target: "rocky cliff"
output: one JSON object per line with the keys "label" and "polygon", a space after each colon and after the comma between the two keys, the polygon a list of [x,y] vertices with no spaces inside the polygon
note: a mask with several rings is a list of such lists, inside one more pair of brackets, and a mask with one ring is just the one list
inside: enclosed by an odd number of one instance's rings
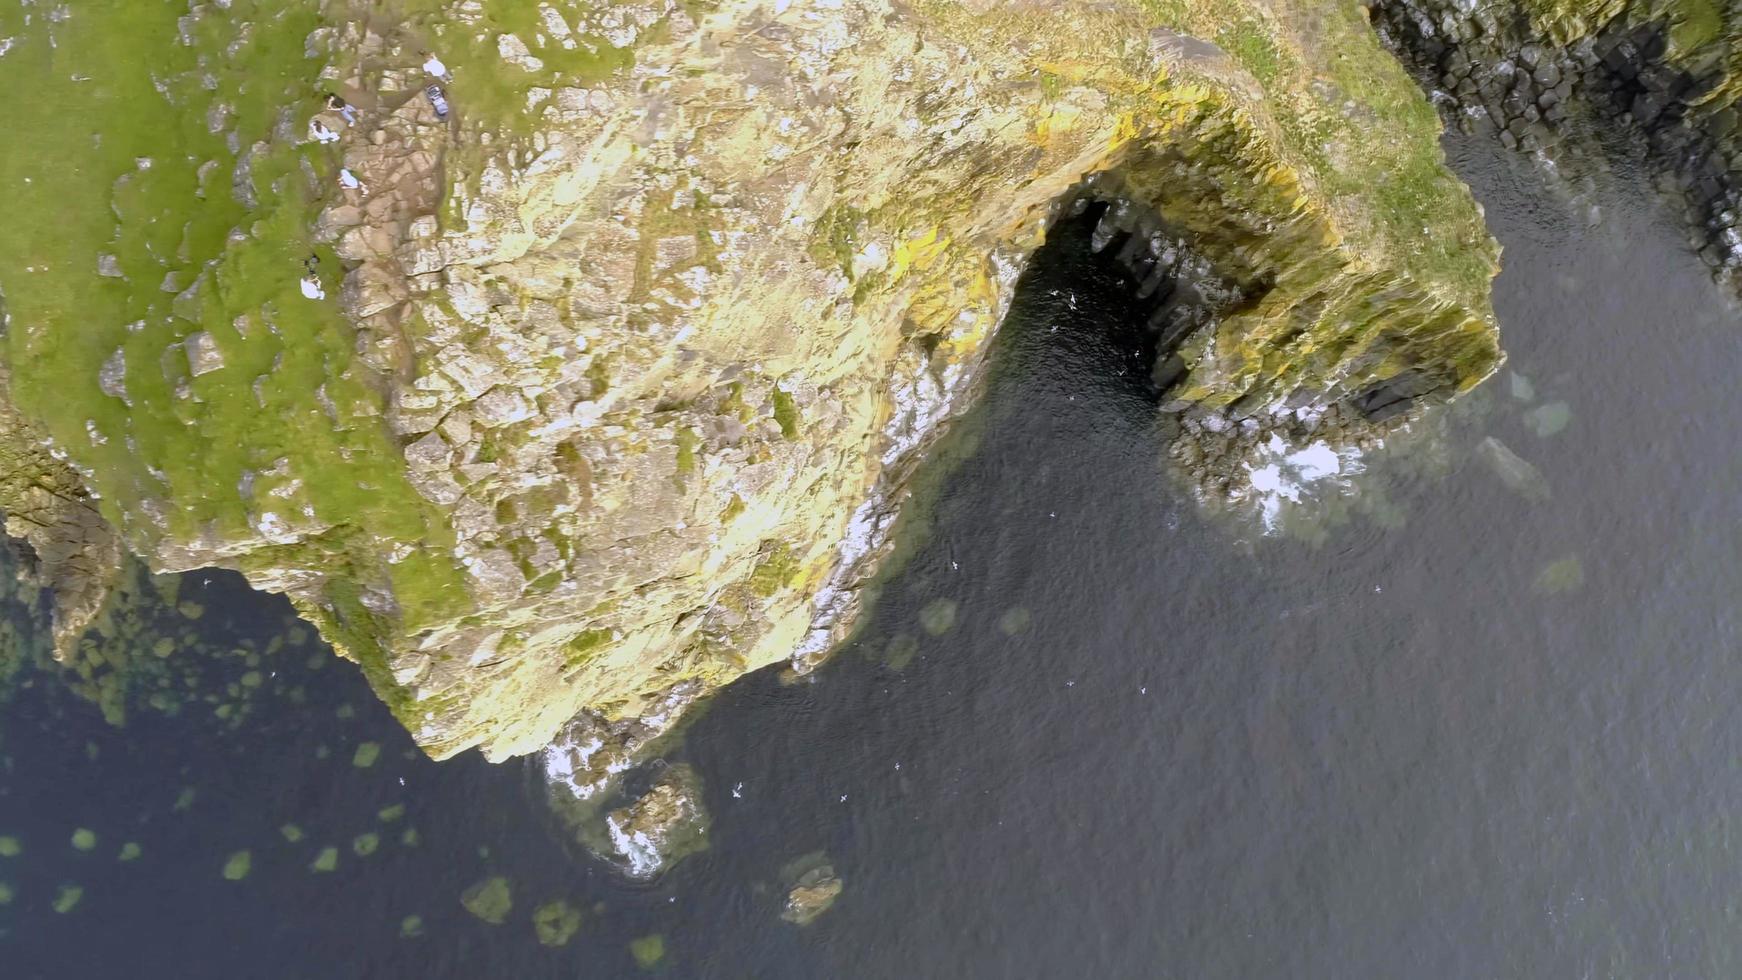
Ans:
{"label": "rocky cliff", "polygon": [[1681,206],[1690,227],[1690,244],[1721,281],[1742,289],[1742,133],[1737,104],[1742,92],[1742,9],[1704,0],[1489,0],[1472,4],[1453,0],[1375,0],[1372,5],[1381,39],[1401,56],[1465,132],[1490,131],[1506,146],[1539,155],[1561,173],[1576,174],[1594,169],[1585,157],[1618,155],[1644,161]]}
{"label": "rocky cliff", "polygon": [[[48,475],[0,483],[0,503],[63,590],[61,629],[78,631],[120,543],[161,570],[223,565],[290,597],[437,757],[477,746],[493,759],[552,746],[546,768],[583,798],[708,691],[765,664],[813,665],[845,631],[925,444],[966,402],[1016,275],[1061,208],[1106,207],[1099,235],[1150,298],[1166,410],[1244,431],[1378,425],[1480,382],[1500,361],[1487,290],[1498,256],[1466,191],[1441,165],[1436,113],[1379,45],[1354,0],[722,0],[718,2],[216,0],[182,9],[77,4],[0,13],[0,85],[43,92],[3,108],[7,131],[33,133],[32,151],[0,153],[15,218],[0,234],[11,406],[0,422],[15,472]],[[431,79],[426,49],[453,75]]]}

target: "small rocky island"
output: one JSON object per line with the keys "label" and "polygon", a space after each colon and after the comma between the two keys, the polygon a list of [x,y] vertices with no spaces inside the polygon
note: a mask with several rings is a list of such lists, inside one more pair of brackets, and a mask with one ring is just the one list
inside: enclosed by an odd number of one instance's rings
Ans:
{"label": "small rocky island", "polygon": [[[0,502],[27,576],[51,590],[54,650],[67,660],[135,556],[157,572],[223,567],[291,600],[436,758],[478,747],[491,760],[541,752],[552,784],[611,837],[626,871],[657,872],[667,836],[694,841],[706,831],[688,772],[665,773],[638,800],[610,802],[608,790],[714,689],[773,663],[810,670],[847,634],[926,449],[971,402],[1015,280],[1058,220],[1094,219],[1092,242],[1144,305],[1157,414],[1173,420],[1172,464],[1204,496],[1241,500],[1266,457],[1308,458],[1371,442],[1485,380],[1503,360],[1487,292],[1500,260],[1479,208],[1442,161],[1440,107],[1522,152],[1551,157],[1569,128],[1618,125],[1675,175],[1701,256],[1724,277],[1740,268],[1735,14],[1705,0],[1513,0],[1472,4],[1285,0],[697,0],[397,0],[296,0],[264,7],[217,0],[151,8],[38,7],[23,23],[0,22],[0,82],[37,95],[10,109],[41,149],[0,159],[14,217],[0,233],[0,293],[6,336],[0,428]],[[793,876],[792,921],[819,915],[841,884],[824,863]],[[80,73],[120,36],[162,56]]]}

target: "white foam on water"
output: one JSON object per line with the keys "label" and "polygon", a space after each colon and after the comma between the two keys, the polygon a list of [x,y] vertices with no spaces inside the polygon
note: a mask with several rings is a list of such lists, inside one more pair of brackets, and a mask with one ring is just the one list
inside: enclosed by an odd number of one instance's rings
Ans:
{"label": "white foam on water", "polygon": [[1339,450],[1322,441],[1315,441],[1300,447],[1291,447],[1278,435],[1272,434],[1247,465],[1252,500],[1256,503],[1266,532],[1275,532],[1279,527],[1285,504],[1297,504],[1318,489],[1361,471],[1360,451],[1353,447]]}

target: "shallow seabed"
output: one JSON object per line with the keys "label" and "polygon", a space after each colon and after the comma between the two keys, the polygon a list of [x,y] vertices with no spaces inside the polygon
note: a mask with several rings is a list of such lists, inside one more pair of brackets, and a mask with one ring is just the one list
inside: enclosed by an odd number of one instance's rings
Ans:
{"label": "shallow seabed", "polygon": [[[0,859],[0,953],[7,977],[574,977],[658,973],[707,977],[1366,977],[1735,976],[1741,872],[1731,825],[1742,801],[1742,659],[1736,655],[1742,547],[1740,323],[1639,179],[1579,202],[1562,197],[1525,160],[1484,141],[1452,140],[1450,151],[1507,250],[1495,298],[1511,363],[1447,420],[1439,467],[1388,466],[1382,521],[1361,512],[1323,538],[1262,538],[1201,515],[1163,473],[1155,414],[1100,325],[1124,310],[1105,275],[1073,255],[1037,266],[1011,315],[970,456],[956,461],[860,635],[826,669],[794,685],[767,671],[727,689],[674,753],[704,774],[713,846],[648,886],[633,886],[564,841],[527,766],[423,760],[348,666],[308,667],[314,644],[276,652],[245,723],[141,711],[121,730],[41,675],[9,704],[0,729],[0,837],[15,837],[20,853]],[[216,645],[285,634],[288,609],[223,577],[188,576],[181,591],[207,609],[195,627]],[[836,906],[805,929],[780,921],[783,864],[820,849],[846,883]],[[499,926],[469,914],[460,894],[494,875],[509,880],[512,906]],[[583,912],[567,947],[540,946],[532,911],[559,898]],[[1491,436],[1540,474],[1532,481],[1479,445]]]}

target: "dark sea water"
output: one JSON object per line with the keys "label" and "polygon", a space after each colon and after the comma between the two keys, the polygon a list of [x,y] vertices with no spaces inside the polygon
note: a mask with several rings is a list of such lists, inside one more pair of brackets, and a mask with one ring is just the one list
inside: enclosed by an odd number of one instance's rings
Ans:
{"label": "dark sea water", "polygon": [[[723,692],[674,753],[705,775],[713,846],[649,886],[632,885],[564,840],[529,766],[423,760],[349,667],[336,663],[308,678],[307,650],[278,657],[269,686],[303,683],[306,703],[270,699],[239,729],[144,714],[119,730],[46,679],[19,693],[0,724],[0,831],[23,844],[0,868],[15,897],[0,909],[0,975],[9,978],[564,978],[638,975],[630,941],[659,934],[666,952],[654,972],[681,977],[1727,977],[1741,975],[1742,657],[1737,649],[1742,576],[1742,325],[1638,179],[1573,201],[1526,161],[1481,140],[1448,146],[1507,251],[1495,298],[1511,363],[1446,420],[1444,474],[1391,477],[1383,489],[1401,521],[1356,518],[1317,544],[1206,518],[1163,472],[1155,415],[1099,325],[1126,312],[1112,281],[1080,255],[1052,254],[1032,271],[998,347],[988,398],[937,475],[929,520],[906,530],[909,553],[855,641],[808,681],[788,684],[766,671]],[[289,609],[224,577],[184,585],[210,609],[199,626],[217,638],[282,634]],[[835,907],[804,930],[780,921],[783,864],[820,849],[847,885]],[[1536,501],[1509,489],[1474,447],[1491,435],[1542,471],[1553,496]],[[465,887],[498,873],[511,879],[515,906],[504,925],[480,923],[459,905]],[[570,946],[547,950],[534,939],[531,909],[561,896],[586,910]],[[958,603],[954,629],[930,636],[918,614],[940,598]],[[226,858],[250,850],[249,875],[226,881]],[[84,889],[70,912],[52,909],[61,884]],[[334,872],[308,870],[325,845],[342,853]],[[383,746],[373,767],[351,765],[364,740]],[[1020,607],[1032,622],[1013,636],[999,622]],[[351,840],[373,830],[381,847],[359,858]],[[89,853],[68,843],[79,826],[99,837]],[[422,937],[400,938],[404,916],[421,916]],[[137,861],[115,860],[123,841],[141,844]],[[376,812],[399,802],[407,813],[389,825]]]}

